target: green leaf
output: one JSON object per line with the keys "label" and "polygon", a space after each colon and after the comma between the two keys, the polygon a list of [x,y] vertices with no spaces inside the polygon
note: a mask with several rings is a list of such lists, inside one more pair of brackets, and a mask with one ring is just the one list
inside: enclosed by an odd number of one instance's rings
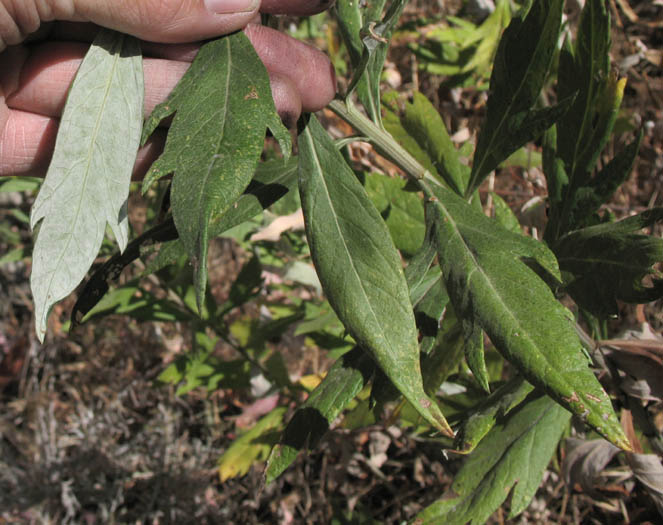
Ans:
{"label": "green leaf", "polygon": [[[598,317],[604,318],[617,315],[618,311],[617,300],[634,303],[644,303],[656,300],[663,296],[663,280],[653,266],[657,263],[663,261],[663,240],[657,237],[634,233],[663,220],[663,208],[657,208],[615,223],[608,223],[577,230],[562,237],[553,247],[558,259],[562,270],[570,273],[572,277],[566,288],[577,303]],[[648,287],[643,284],[645,276],[651,276],[651,283]]]}
{"label": "green leaf", "polygon": [[476,320],[462,319],[463,336],[464,342],[464,352],[466,361],[475,378],[481,387],[486,392],[490,392],[488,371],[485,363],[484,350],[483,332]]}
{"label": "green leaf", "polygon": [[506,499],[512,490],[509,518],[515,517],[525,509],[538,489],[544,472],[570,419],[570,414],[547,397],[543,396],[537,398],[531,397],[510,412],[491,430],[465,462],[453,482],[448,499],[438,500],[418,515],[413,523],[420,525],[443,523],[447,525],[464,525],[468,522],[477,525],[485,523],[491,515]]}
{"label": "green leaf", "polygon": [[537,111],[533,109],[549,70],[560,30],[563,0],[528,0],[504,32],[498,48],[490,83],[491,93],[487,103],[487,115],[478,137],[470,181],[465,196],[471,195],[485,177],[513,152],[542,133],[569,108],[570,96],[558,106]]}
{"label": "green leaf", "polygon": [[595,221],[594,213],[612,194],[628,175],[639,144],[640,139],[628,146],[612,161],[609,169],[604,169],[599,177],[592,178],[592,172],[614,128],[623,96],[626,79],[619,79],[610,71],[610,16],[603,2],[596,0],[585,2],[575,42],[566,41],[560,53],[558,73],[558,98],[563,98],[573,93],[576,97],[571,108],[557,124],[557,131],[549,133],[544,145],[544,170],[551,193],[549,219],[544,238],[551,244],[569,231],[584,227]]}
{"label": "green leaf", "polygon": [[262,266],[258,257],[255,253],[251,258],[242,268],[236,279],[232,284],[227,303],[220,308],[223,310],[228,310],[242,305],[255,297],[263,283],[262,272]]}
{"label": "green leaf", "polygon": [[461,325],[451,305],[447,305],[435,342],[431,350],[424,358],[422,364],[425,390],[431,396],[435,395],[442,383],[451,375],[461,362],[464,354],[464,343]]}
{"label": "green leaf", "polygon": [[366,176],[365,187],[367,194],[384,219],[388,227],[396,248],[408,255],[412,254],[421,246],[424,236],[425,229],[424,222],[424,210],[419,195],[405,190],[406,181],[402,179],[389,177],[375,173]]}
{"label": "green leaf", "polygon": [[383,121],[384,128],[388,131],[392,138],[408,152],[427,170],[432,174],[439,176],[433,162],[428,154],[417,141],[404,127],[403,123],[393,107],[387,104],[383,105],[384,110]]}
{"label": "green leaf", "polygon": [[[298,160],[295,156],[286,161],[281,159],[266,162],[259,165],[254,178],[249,185],[245,192],[229,210],[212,217],[210,225],[209,237],[213,238],[223,234],[227,231],[251,219],[280,199],[295,187],[298,174]],[[174,263],[187,253],[184,245],[178,239],[162,243],[155,255],[151,253],[145,254],[150,256],[143,274],[153,273],[166,266]]]}
{"label": "green leaf", "polygon": [[556,280],[560,278],[555,257],[543,244],[530,238],[505,230],[446,188],[440,186],[433,190],[436,197],[427,204],[437,216],[438,252],[447,290],[457,314],[466,323],[470,322],[481,327],[501,354],[521,371],[527,380],[543,389],[558,402],[576,414],[605,437],[621,448],[629,449],[628,442],[613,411],[610,399],[593,374],[575,330],[573,315],[556,300],[548,287],[530,266],[538,266]]}
{"label": "green leaf", "polygon": [[0,182],[0,192],[12,192],[35,191],[41,186],[43,179],[34,177],[14,176],[5,176]]}
{"label": "green leaf", "polygon": [[226,480],[247,474],[250,468],[255,462],[267,459],[271,448],[278,437],[277,430],[281,427],[287,407],[278,407],[260,419],[256,425],[236,439],[233,443],[219,459],[219,475],[222,483]]}
{"label": "green leaf", "polygon": [[197,388],[203,387],[208,392],[213,392],[223,388],[236,390],[249,387],[251,378],[251,364],[245,359],[241,359],[229,361],[223,361],[211,354],[212,349],[204,348],[179,358],[165,369],[158,377],[158,381],[176,385],[181,383],[174,394],[181,396]]}
{"label": "green leaf", "polygon": [[516,376],[497,390],[483,401],[480,406],[465,419],[457,433],[454,443],[456,450],[463,453],[468,453],[475,449],[478,444],[495,425],[499,421],[512,409],[518,405],[530,394],[534,387],[523,379],[522,376]]}
{"label": "green leaf", "polygon": [[495,220],[505,229],[515,233],[522,233],[520,222],[512,210],[504,200],[504,199],[494,192],[491,192],[491,196],[493,200]]}
{"label": "green leaf", "polygon": [[103,240],[106,224],[110,226],[121,249],[125,248],[128,238],[127,200],[131,175],[138,148],[143,115],[143,81],[141,52],[138,41],[129,36],[102,29],[87,53],[71,86],[58,132],[54,154],[45,179],[32,209],[30,222],[33,228],[42,220],[34,248],[31,287],[34,298],[37,335],[42,342],[46,332],[48,315],[53,305],[68,295],[79,284],[94,261]]}
{"label": "green leaf", "polygon": [[[603,129],[599,130],[596,112],[599,107],[596,102],[602,97],[610,78],[610,19],[604,2],[597,0],[589,0],[583,9],[575,43],[566,42],[561,51],[558,78],[559,98],[565,98],[574,93],[578,94],[571,109],[560,122],[557,140],[559,156],[564,160],[571,179],[577,185],[584,184],[594,163],[590,161],[601,151],[592,142],[592,136],[600,135],[600,141],[607,140],[610,130]],[[608,106],[615,107],[615,101]]]}
{"label": "green leaf", "polygon": [[423,94],[415,92],[411,103],[407,103],[401,121],[404,128],[423,149],[431,160],[437,172],[444,180],[452,190],[461,195],[465,192],[468,180],[468,168],[460,162],[459,155],[447,131],[445,124],[437,110]]}
{"label": "green leaf", "polygon": [[149,292],[138,286],[137,282],[133,281],[103,296],[99,303],[87,313],[81,322],[85,322],[94,317],[99,317],[114,314],[124,315],[142,322],[149,321],[157,322],[170,321],[190,321],[194,319],[192,313],[178,307],[166,299],[159,299]]}
{"label": "green leaf", "polygon": [[429,272],[429,277],[424,284],[428,286],[425,292],[415,305],[414,312],[417,325],[421,335],[420,340],[420,349],[423,354],[428,354],[433,346],[438,335],[439,325],[442,315],[449,301],[448,295],[442,281],[442,276],[439,267],[435,266]]}
{"label": "green leaf", "polygon": [[428,422],[440,431],[449,434],[450,430],[435,401],[425,394],[422,383],[416,325],[400,258],[390,238],[386,225],[368,198],[363,188],[330,138],[314,116],[310,116],[310,120],[300,136],[300,191],[307,236],[313,260],[325,293],[338,316],[359,345],[370,353],[385,373]]}
{"label": "green leaf", "polygon": [[175,113],[163,154],[152,166],[144,179],[144,190],[154,181],[170,173],[174,173],[171,194],[173,217],[181,240],[185,246],[194,266],[198,306],[203,299],[207,280],[207,255],[211,219],[229,210],[246,189],[253,175],[263,148],[265,133],[268,127],[277,139],[285,156],[289,155],[291,147],[290,135],[279,119],[271,95],[268,74],[247,37],[241,31],[204,44],[192,65],[165,102],[157,107],[147,121],[143,135],[144,141],[163,118]]}
{"label": "green leaf", "polygon": [[271,483],[293,462],[299,452],[304,449],[313,450],[334,421],[364,387],[372,375],[374,366],[372,361],[361,348],[355,348],[339,359],[330,369],[325,377],[309,396],[302,406],[298,408],[284,431],[279,444],[274,447],[269,457],[265,473],[266,483]]}

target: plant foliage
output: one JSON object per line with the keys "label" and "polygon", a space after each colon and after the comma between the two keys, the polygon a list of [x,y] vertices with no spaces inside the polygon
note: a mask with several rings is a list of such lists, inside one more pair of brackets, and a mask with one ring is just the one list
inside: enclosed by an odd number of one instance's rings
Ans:
{"label": "plant foliage", "polygon": [[[165,149],[144,179],[144,192],[172,173],[166,217],[93,272],[74,309],[74,323],[116,312],[143,321],[189,321],[192,332],[191,352],[166,368],[159,381],[177,384],[180,395],[192,389],[253,389],[258,378],[297,406],[292,416],[280,405],[241,436],[219,461],[222,479],[245,473],[253,462],[267,458],[266,481],[273,482],[302,451],[313,449],[341,417],[349,427],[379,420],[386,407],[394,420],[431,435],[452,452],[468,454],[447,496],[423,511],[413,523],[484,523],[512,492],[511,517],[525,510],[573,416],[622,450],[632,448],[579,336],[579,319],[615,315],[618,301],[645,302],[663,297],[663,281],[654,266],[663,260],[663,241],[640,232],[663,219],[661,208],[616,222],[600,210],[629,174],[639,148],[640,134],[597,170],[613,130],[625,83],[609,70],[609,18],[602,0],[586,0],[577,34],[560,46],[563,0],[526,0],[513,18],[507,2],[498,2],[498,11],[480,27],[453,21],[459,34],[473,33],[471,52],[455,74],[483,73],[494,54],[486,112],[473,153],[470,143],[456,149],[442,116],[423,94],[415,92],[408,102],[391,93],[382,100],[381,75],[391,38],[407,2],[338,0],[334,12],[353,69],[347,91],[329,107],[399,168],[403,178],[358,171],[342,150],[354,137],[335,142],[314,114],[301,117],[297,157],[290,158],[290,135],[280,123],[270,96],[267,72],[241,32],[207,43],[169,98],[145,121],[143,143],[163,119],[174,114]],[[495,195],[496,218],[484,215],[478,191],[484,179],[524,145],[542,141],[542,162],[549,189],[549,217],[543,241],[523,234],[515,214]],[[95,227],[76,234],[88,244],[85,261],[67,251],[67,265],[85,272],[96,254],[107,221],[123,248],[128,238],[117,218],[127,194],[106,189],[104,181],[125,179],[127,165],[107,170],[97,186],[76,186],[76,214]],[[40,335],[50,306],[76,286],[68,272],[43,267],[45,257],[62,262],[43,246],[60,242],[50,223],[63,199],[50,172],[33,211],[33,224],[45,216],[35,254],[33,281]],[[88,118],[78,110],[88,92],[97,115],[104,111],[94,87],[85,83],[92,58],[86,58],[70,95],[52,170],[62,177],[91,161],[89,144],[82,152],[62,148],[79,140]],[[252,254],[233,284],[227,301],[219,304],[207,288],[208,242],[220,235],[232,236]],[[337,360],[325,375],[294,383],[270,341],[291,329],[310,345],[324,348]],[[278,243],[246,241],[265,219],[294,212],[302,206],[306,237],[290,231]],[[168,292],[161,299],[137,278],[111,290],[122,269],[138,258],[144,261],[143,277],[153,274]],[[263,300],[263,270],[268,267],[284,277],[280,289],[290,300],[277,304]],[[134,51],[124,78],[106,77],[109,94],[133,81],[127,100],[140,101]],[[259,163],[267,129],[276,138],[284,158]],[[242,358],[225,362],[212,352],[219,340],[233,347]],[[114,208],[97,220],[82,214],[101,200],[114,202]],[[254,300],[261,306],[261,319],[246,317],[241,307]],[[461,398],[440,387],[445,383],[473,387]],[[295,289],[323,290],[324,297],[302,299]],[[554,105],[541,96],[555,74]],[[79,223],[67,216],[55,225],[69,233]],[[114,126],[98,140],[125,140]],[[574,312],[558,300],[566,293],[575,301]],[[112,146],[127,155],[130,146]],[[506,376],[503,361],[516,372]],[[117,45],[132,44],[115,35]],[[129,111],[112,106],[113,115]]]}

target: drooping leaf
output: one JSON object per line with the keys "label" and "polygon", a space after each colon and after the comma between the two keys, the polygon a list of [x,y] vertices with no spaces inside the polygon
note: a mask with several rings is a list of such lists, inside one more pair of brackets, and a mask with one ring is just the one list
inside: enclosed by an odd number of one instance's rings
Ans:
{"label": "drooping leaf", "polygon": [[435,401],[425,394],[422,383],[416,325],[400,258],[391,240],[386,226],[351,169],[315,117],[311,116],[307,125],[300,136],[300,190],[308,241],[314,263],[324,290],[330,303],[345,326],[360,346],[369,352],[385,373],[428,422],[444,433],[451,432]]}
{"label": "drooping leaf", "polygon": [[577,482],[586,494],[592,495],[596,494],[595,487],[596,478],[621,449],[602,439],[597,439],[588,441],[576,438],[569,438],[565,441],[566,447],[566,452],[562,466],[562,474],[569,490],[572,490]]}
{"label": "drooping leaf", "polygon": [[513,491],[509,519],[517,516],[526,508],[539,486],[544,472],[571,417],[569,413],[546,396],[530,396],[495,425],[465,462],[454,480],[448,499],[438,500],[419,514],[413,522],[422,525],[443,523],[450,525],[464,525],[470,521],[473,525],[482,525]]}
{"label": "drooping leaf", "polygon": [[499,352],[519,370],[527,380],[549,393],[554,399],[580,417],[617,446],[628,449],[629,445],[613,411],[610,400],[591,370],[575,330],[573,316],[554,297],[547,285],[524,261],[530,261],[555,279],[561,279],[555,257],[543,244],[528,237],[507,231],[446,188],[439,186],[433,190],[436,198],[426,204],[437,214],[438,252],[447,290],[458,316],[466,322],[475,323],[485,331]]}
{"label": "drooping leaf", "polygon": [[[615,223],[606,223],[577,230],[562,237],[553,247],[562,270],[573,275],[565,288],[580,305],[596,315],[603,318],[616,315],[618,311],[616,300],[635,303],[643,303],[653,301],[663,296],[663,280],[654,269],[653,265],[663,260],[663,240],[657,237],[634,233],[641,229],[663,220],[663,208],[655,208]],[[652,275],[652,284],[646,287],[643,280],[646,275]]]}
{"label": "drooping leaf", "polygon": [[144,96],[141,52],[138,41],[129,36],[103,29],[93,43],[81,64],[70,90],[60,125],[53,158],[32,210],[30,222],[33,228],[41,221],[33,253],[31,287],[35,303],[36,332],[41,341],[45,336],[48,315],[53,305],[68,295],[79,284],[94,261],[103,240],[106,224],[110,227],[122,251],[126,247],[128,240],[127,200],[131,175],[139,144]]}
{"label": "drooping leaf", "polygon": [[655,454],[642,454],[630,453],[626,455],[628,463],[639,482],[643,484],[646,490],[654,501],[658,510],[660,516],[663,516],[663,465],[659,456]]}
{"label": "drooping leaf", "polygon": [[396,248],[409,255],[413,254],[421,246],[424,236],[424,212],[420,197],[415,193],[406,191],[403,187],[407,184],[404,180],[375,173],[367,175],[365,185],[367,194],[384,219],[390,232]]}
{"label": "drooping leaf", "polygon": [[294,460],[299,452],[304,449],[310,450],[314,448],[333,422],[362,389],[373,374],[374,364],[364,351],[359,348],[355,348],[343,356],[332,366],[323,380],[297,410],[288,424],[278,444],[272,449],[265,472],[266,483],[272,483]]}
{"label": "drooping leaf", "polygon": [[173,172],[171,200],[174,221],[180,238],[194,264],[197,299],[201,305],[207,280],[206,262],[212,217],[222,215],[232,207],[248,186],[259,160],[263,147],[266,130],[270,129],[278,141],[285,156],[289,156],[291,147],[290,135],[279,119],[272,99],[267,72],[247,37],[241,31],[207,43],[200,50],[191,66],[165,102],[159,105],[147,121],[143,135],[144,142],[161,120],[175,113],[163,153],[150,169],[144,180],[144,190],[154,181]]}
{"label": "drooping leaf", "polygon": [[[188,252],[180,241],[172,217],[147,231],[130,243],[124,252],[114,255],[91,276],[80,294],[71,314],[72,327],[81,322],[84,316],[95,306],[108,290],[111,282],[117,279],[124,268],[140,257],[145,257],[146,267],[142,275],[148,275],[176,262]],[[246,191],[232,208],[218,217],[213,217],[209,236],[216,237],[229,229],[257,215],[262,209],[271,205],[294,187],[297,179],[297,159],[293,158],[287,161],[275,160],[260,164],[252,181]]]}
{"label": "drooping leaf", "polygon": [[570,96],[557,106],[538,110],[534,109],[552,60],[560,30],[563,0],[528,0],[504,32],[497,51],[490,83],[491,93],[487,103],[487,115],[478,137],[471,175],[466,194],[471,195],[485,177],[513,152],[542,133],[564,114],[570,102]]}
{"label": "drooping leaf", "polygon": [[124,268],[140,257],[141,250],[158,243],[171,241],[177,238],[177,232],[171,217],[147,231],[129,243],[124,252],[115,254],[98,269],[94,272],[81,291],[71,313],[72,330],[82,322],[84,317],[94,308],[109,290],[110,283],[118,278]]}
{"label": "drooping leaf", "polygon": [[219,474],[221,482],[246,474],[255,462],[267,459],[270,449],[278,438],[278,430],[281,426],[287,407],[278,407],[263,417],[248,431],[235,440],[219,459]]}
{"label": "drooping leaf", "polygon": [[[218,237],[228,230],[248,221],[257,215],[265,208],[270,206],[284,196],[296,186],[297,180],[298,159],[294,157],[286,161],[280,159],[260,164],[254,178],[246,189],[244,193],[230,209],[222,213],[213,215],[210,222],[209,238]],[[180,240],[164,243],[159,249],[157,254],[147,262],[144,274],[152,273],[165,266],[173,263],[187,253],[185,247]]]}

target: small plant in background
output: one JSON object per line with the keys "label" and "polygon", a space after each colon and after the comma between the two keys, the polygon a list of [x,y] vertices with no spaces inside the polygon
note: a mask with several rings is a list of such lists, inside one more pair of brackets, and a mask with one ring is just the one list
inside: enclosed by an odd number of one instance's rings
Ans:
{"label": "small plant in background", "polygon": [[[80,68],[108,68],[107,97],[92,96],[82,74],[73,85],[68,104],[86,98],[86,118],[104,123],[90,139],[105,144],[97,157],[70,128],[85,118],[73,110],[65,111],[53,163],[33,209],[32,225],[43,219],[35,245],[33,275],[38,334],[44,337],[49,309],[75,288],[98,254],[107,221],[123,250],[96,269],[82,290],[72,314],[72,325],[115,312],[142,321],[182,321],[191,325],[191,350],[164,370],[158,380],[178,385],[178,395],[196,388],[252,391],[260,402],[253,412],[257,423],[241,435],[219,460],[222,480],[245,473],[255,461],[266,460],[265,483],[278,479],[301,451],[313,449],[339,417],[349,413],[357,424],[397,420],[454,454],[467,455],[448,494],[412,518],[414,523],[482,523],[510,497],[509,516],[516,516],[528,506],[563,438],[570,435],[572,418],[591,440],[570,442],[563,470],[568,482],[591,488],[590,457],[600,453],[604,459],[597,473],[620,451],[662,512],[661,438],[643,399],[660,399],[643,391],[654,381],[620,351],[620,342],[606,342],[605,320],[617,314],[617,302],[644,303],[663,297],[663,280],[655,265],[663,260],[663,240],[640,232],[663,220],[663,209],[657,207],[617,222],[603,207],[629,175],[641,141],[640,133],[604,162],[625,86],[609,69],[610,22],[604,1],[586,0],[576,35],[561,42],[563,0],[528,0],[513,14],[510,2],[498,1],[494,13],[478,26],[456,19],[411,47],[426,70],[451,76],[455,85],[472,82],[482,89],[490,73],[486,115],[473,145],[455,145],[439,112],[423,94],[415,92],[406,101],[396,94],[383,95],[381,80],[389,45],[407,2],[337,0],[334,16],[350,61],[347,91],[329,107],[358,134],[334,140],[314,114],[301,117],[297,156],[291,156],[291,137],[279,121],[270,98],[267,75],[245,36],[239,33],[206,44],[178,86],[137,133],[120,136],[111,115],[125,114],[135,132],[142,102],[140,54],[129,37],[103,32]],[[524,234],[516,215],[495,196],[495,218],[484,215],[478,189],[501,164],[532,143],[540,144],[547,187],[548,220],[541,240]],[[79,184],[97,168],[103,182],[110,172],[126,177],[132,167],[121,165],[164,119],[175,114],[164,152],[147,174],[142,191],[154,200],[157,224],[129,242],[126,203],[130,178],[114,187]],[[232,285],[225,302],[217,302],[208,285],[209,240],[222,235],[234,237],[250,255]],[[304,337],[309,348],[324,348],[335,361],[326,372],[292,380],[276,341],[287,333]],[[366,142],[398,167],[398,176],[355,170],[345,147],[356,141]],[[112,289],[111,284],[128,264],[141,259],[141,276]],[[266,129],[283,154],[261,162]],[[80,245],[88,260],[75,257],[54,230]],[[220,342],[235,350],[235,359],[221,359],[214,350]],[[111,208],[88,225],[89,210],[101,210],[100,199]],[[60,211],[75,195],[81,208]],[[275,219],[264,233],[260,219]]]}

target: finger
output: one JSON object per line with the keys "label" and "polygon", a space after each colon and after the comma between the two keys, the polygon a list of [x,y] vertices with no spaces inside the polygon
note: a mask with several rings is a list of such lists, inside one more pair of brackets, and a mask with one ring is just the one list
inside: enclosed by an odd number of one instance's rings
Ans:
{"label": "finger", "polygon": [[299,16],[306,16],[322,12],[334,4],[334,0],[262,0],[260,11],[264,13],[277,14],[285,14]]}
{"label": "finger", "polygon": [[309,112],[318,111],[327,105],[334,97],[336,90],[336,79],[333,67],[328,57],[321,51],[307,44],[268,27],[256,25],[249,25],[245,30],[257,53],[269,72],[290,79],[300,94],[303,110]]}
{"label": "finger", "polygon": [[[2,97],[0,97],[0,176],[14,175],[33,176],[44,176],[50,162],[55,143],[59,119],[16,110],[10,110],[2,104]],[[150,138],[144,147],[139,150],[133,172],[133,179],[141,178],[163,150],[167,133],[163,130],[157,130]]]}
{"label": "finger", "polygon": [[[58,116],[62,113],[68,89],[87,48],[86,44],[71,42],[55,42],[32,46],[30,56],[26,59],[26,49],[18,45],[0,55],[0,71],[8,72],[0,77],[0,85],[8,95],[7,102],[10,107],[49,116]],[[271,75],[281,80],[281,87],[276,91],[278,95],[275,101],[277,111],[283,115],[297,114],[302,110],[315,111],[325,106],[334,95],[335,81],[333,71],[327,57],[317,50],[278,32],[265,29],[248,33],[255,42],[255,46]],[[145,91],[145,110],[148,115],[157,104],[163,102],[190,65],[181,61],[147,58],[144,61]],[[288,89],[283,88],[284,79],[288,79]],[[293,97],[292,101],[286,95]]]}
{"label": "finger", "polygon": [[159,42],[184,42],[195,41],[225,34],[241,29],[257,14],[261,0],[53,0],[46,2],[42,0],[1,0],[0,5],[0,51],[8,45],[17,44],[39,28],[41,23],[56,20],[87,21],[136,36],[142,39]]}
{"label": "finger", "polygon": [[269,75],[271,91],[274,102],[280,117],[286,127],[291,128],[295,127],[301,113],[302,109],[301,97],[294,83],[287,77],[273,73]]}
{"label": "finger", "polygon": [[[24,63],[22,68],[3,69],[9,73],[0,78],[0,85],[8,95],[6,100],[9,107],[46,116],[57,117],[62,114],[69,87],[74,78],[83,57],[89,46],[83,43],[69,42],[58,42],[33,46],[29,57]],[[163,102],[190,65],[186,62],[148,58],[143,61],[145,81],[145,115],[149,114],[157,104]],[[0,71],[3,67],[4,56],[0,56]],[[10,49],[18,50],[21,45]]]}

